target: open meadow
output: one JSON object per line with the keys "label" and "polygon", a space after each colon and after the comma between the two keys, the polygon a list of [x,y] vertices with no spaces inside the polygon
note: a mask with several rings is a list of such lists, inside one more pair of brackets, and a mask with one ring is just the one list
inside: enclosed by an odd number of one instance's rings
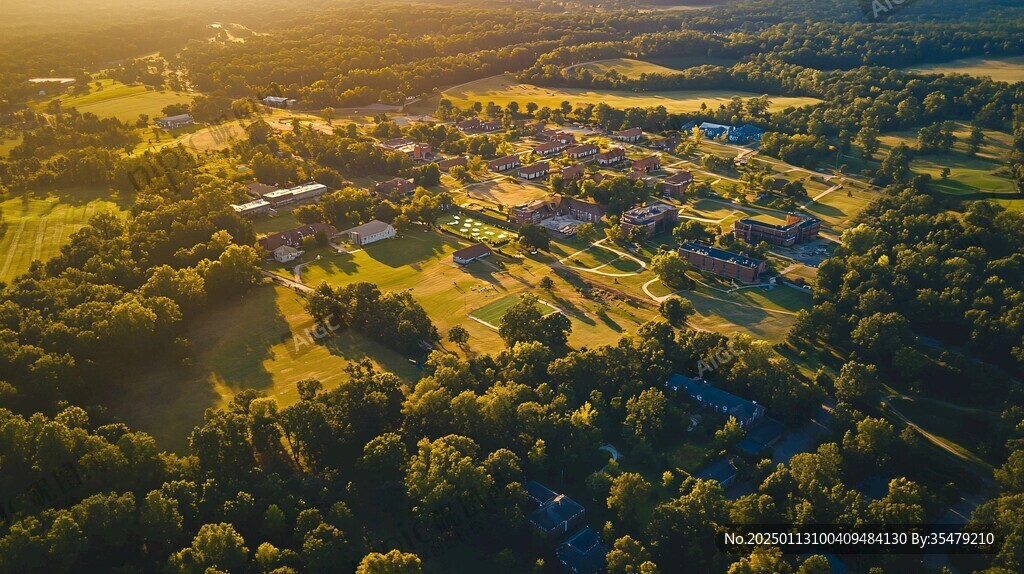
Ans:
{"label": "open meadow", "polygon": [[368,359],[377,367],[398,374],[406,383],[412,383],[419,377],[419,370],[398,353],[358,334],[343,332],[314,344],[307,330],[315,326],[303,307],[304,297],[284,287],[266,285],[255,288],[239,299],[224,303],[206,313],[189,327],[185,335],[193,349],[189,365],[166,363],[133,377],[126,389],[108,401],[111,412],[135,428],[149,432],[164,446],[179,451],[186,450],[188,432],[201,422],[205,408],[224,408],[238,392],[248,389],[260,390],[273,397],[283,407],[298,401],[296,382],[313,377],[323,382],[326,389],[334,388],[348,378],[344,368],[353,362]]}
{"label": "open meadow", "polygon": [[58,254],[60,249],[74,233],[86,225],[92,216],[107,212],[120,213],[127,208],[127,201],[98,189],[77,188],[57,194],[38,196],[25,194],[13,197],[0,203],[0,281],[8,281],[27,271],[34,260],[45,261]]}
{"label": "open meadow", "polygon": [[[574,105],[588,103],[592,104],[605,103],[615,108],[664,106],[671,113],[697,112],[703,103],[714,109],[736,96],[746,99],[763,95],[754,93],[723,90],[696,90],[636,93],[624,91],[604,91],[570,88],[550,88],[521,83],[510,76],[501,75],[461,85],[444,91],[443,96],[459,107],[467,107],[477,101],[485,103],[490,102],[503,106],[513,101],[523,105],[531,101],[542,107],[546,106],[556,108],[565,100]],[[799,106],[817,103],[817,98],[770,96],[771,100],[770,110],[777,111],[792,106]],[[416,105],[430,111],[437,107],[435,97]]]}
{"label": "open meadow", "polygon": [[582,68],[596,75],[606,74],[612,70],[624,77],[632,79],[638,79],[644,74],[652,74],[671,75],[679,73],[682,69],[703,65],[712,65],[731,66],[734,60],[722,58],[692,57],[668,57],[650,61],[644,61],[628,58],[618,58],[595,61],[568,67],[566,71],[576,68]]}
{"label": "open meadow", "polygon": [[[63,95],[59,99],[63,107],[73,107],[82,113],[90,112],[102,118],[114,117],[124,121],[136,121],[140,114],[147,114],[152,119],[162,117],[162,109],[168,105],[191,102],[193,96],[168,90],[154,90],[141,85],[128,85],[109,79],[103,79],[90,84],[90,93],[81,95]],[[37,109],[43,109],[52,98],[44,97],[36,105]],[[96,82],[100,84],[99,88],[95,87]]]}
{"label": "open meadow", "polygon": [[980,77],[990,76],[991,80],[1011,83],[1024,81],[1024,56],[1014,56],[1002,58],[965,58],[942,63],[928,64],[921,64],[905,68],[906,71],[928,74],[963,74]]}

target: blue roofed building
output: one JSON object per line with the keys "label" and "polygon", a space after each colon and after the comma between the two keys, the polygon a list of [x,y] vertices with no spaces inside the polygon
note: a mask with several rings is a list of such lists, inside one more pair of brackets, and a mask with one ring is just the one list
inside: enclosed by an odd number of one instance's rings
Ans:
{"label": "blue roofed building", "polygon": [[764,132],[762,129],[749,123],[733,129],[729,132],[728,141],[732,143],[748,143],[752,141],[759,141]]}
{"label": "blue roofed building", "polygon": [[718,124],[708,122],[704,122],[700,124],[699,128],[705,137],[711,139],[718,139],[723,136],[727,136],[734,129],[733,126]]}
{"label": "blue roofed building", "polygon": [[521,485],[535,508],[539,508],[549,503],[557,497],[557,493],[546,486],[536,481],[526,481]]}
{"label": "blue roofed building", "polygon": [[675,391],[684,390],[692,398],[700,404],[728,416],[736,418],[742,427],[746,427],[763,417],[766,411],[765,407],[756,403],[715,387],[701,379],[695,379],[678,374],[674,374],[666,383],[667,387]]}
{"label": "blue roofed building", "polygon": [[571,536],[556,548],[555,553],[559,561],[574,574],[595,574],[605,568],[607,550],[602,544],[598,533],[587,525]]}
{"label": "blue roofed building", "polygon": [[546,537],[555,538],[570,532],[583,522],[585,511],[582,506],[564,494],[559,494],[529,515],[529,522],[542,532]]}

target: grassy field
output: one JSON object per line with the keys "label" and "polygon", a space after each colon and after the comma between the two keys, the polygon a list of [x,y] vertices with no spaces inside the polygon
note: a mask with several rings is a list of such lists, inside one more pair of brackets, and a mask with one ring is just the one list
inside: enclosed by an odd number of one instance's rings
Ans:
{"label": "grassy field", "polygon": [[543,188],[530,184],[523,183],[518,181],[512,182],[501,176],[501,178],[472,184],[463,190],[468,198],[499,206],[510,206],[548,197],[548,192]]}
{"label": "grassy field", "polygon": [[[522,300],[522,295],[510,295],[487,304],[480,308],[472,311],[469,314],[476,318],[495,326],[500,326],[500,322],[508,310]],[[544,316],[556,311],[549,306],[538,303],[536,306]]]}
{"label": "grassy field", "polygon": [[128,207],[126,201],[98,189],[81,188],[46,196],[17,196],[0,203],[0,215],[2,219],[0,226],[0,281],[7,281],[27,271],[33,260],[46,260],[56,255],[72,234],[86,225],[92,216],[106,212],[120,212]]}
{"label": "grassy field", "polygon": [[595,75],[605,74],[613,70],[622,76],[629,78],[638,78],[643,74],[654,74],[671,75],[679,73],[683,69],[707,64],[725,66],[730,66],[736,61],[724,58],[692,57],[683,56],[657,59],[650,61],[644,61],[627,58],[619,58],[596,61],[578,65],[570,68],[583,68]]}
{"label": "grassy field", "polygon": [[205,408],[223,408],[235,394],[246,389],[258,389],[277,399],[281,407],[298,401],[296,382],[309,378],[320,379],[329,390],[346,380],[345,366],[356,360],[369,359],[379,368],[394,372],[410,384],[418,378],[419,370],[398,353],[356,334],[344,332],[319,344],[305,344],[307,337],[295,337],[313,326],[312,320],[303,308],[301,296],[282,286],[260,286],[236,301],[223,304],[205,313],[185,333],[193,348],[191,366],[159,365],[151,371],[134,377],[126,392],[108,400],[111,413],[123,419],[131,426],[150,433],[157,438],[162,448],[184,451],[191,428],[201,423]]}
{"label": "grassy field", "polygon": [[[191,102],[191,96],[166,90],[149,90],[141,85],[126,85],[112,80],[99,80],[103,89],[92,88],[90,93],[82,95],[64,95],[59,98],[63,107],[73,107],[82,113],[90,112],[102,118],[115,117],[123,121],[137,120],[140,114],[146,114],[153,118],[162,117],[162,110],[166,105]],[[50,99],[44,99],[35,106],[40,109],[45,108]]]}
{"label": "grassy field", "polygon": [[1004,58],[965,58],[942,63],[921,65],[905,68],[906,71],[930,74],[965,74],[978,77],[985,76],[992,78],[993,80],[1011,83],[1024,81],[1024,55]]}
{"label": "grassy field", "polygon": [[[617,108],[665,106],[669,113],[695,112],[699,110],[702,103],[714,108],[726,103],[734,96],[745,98],[757,97],[762,94],[721,90],[701,90],[636,93],[621,91],[598,91],[568,88],[546,88],[518,82],[510,76],[496,76],[456,87],[443,92],[443,96],[459,107],[468,107],[473,101],[492,102],[503,107],[513,100],[523,105],[531,101],[541,106],[558,107],[562,101],[568,101],[573,105],[585,103],[597,104],[602,102]],[[818,103],[816,98],[772,97],[771,110],[776,111],[789,107]],[[436,108],[436,97],[417,105],[429,112]]]}
{"label": "grassy field", "polygon": [[462,236],[490,244],[506,241],[515,235],[514,232],[496,227],[477,221],[470,217],[458,215],[442,217],[438,222],[442,227]]}

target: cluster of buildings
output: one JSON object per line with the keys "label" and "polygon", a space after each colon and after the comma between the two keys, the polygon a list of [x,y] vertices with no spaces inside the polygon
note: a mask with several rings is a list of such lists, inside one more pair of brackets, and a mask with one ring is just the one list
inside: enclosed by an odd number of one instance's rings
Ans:
{"label": "cluster of buildings", "polygon": [[287,263],[299,257],[303,254],[302,248],[305,244],[305,240],[321,234],[329,241],[339,237],[339,232],[333,226],[323,223],[311,223],[293,229],[268,235],[257,241],[267,257],[271,257],[281,263]]}
{"label": "cluster of buildings", "polygon": [[585,524],[585,511],[584,507],[566,495],[556,493],[545,485],[535,481],[527,481],[522,485],[529,499],[531,510],[528,516],[529,523],[548,541],[562,541],[555,547],[555,556],[564,567],[575,574],[595,574],[603,570],[606,564],[607,549],[603,545],[597,532]]}
{"label": "cluster of buildings", "polygon": [[501,119],[486,121],[481,120],[478,118],[472,118],[460,121],[455,124],[458,129],[465,134],[492,133],[503,129],[503,125]]}
{"label": "cluster of buildings", "polygon": [[751,124],[746,124],[742,126],[738,127],[707,122],[703,122],[698,126],[704,136],[710,139],[718,140],[723,138],[730,143],[739,144],[745,144],[755,141],[759,141],[764,132],[763,130]]}
{"label": "cluster of buildings", "polygon": [[534,224],[540,224],[544,221],[557,216],[567,217],[581,222],[592,223],[598,223],[606,212],[605,208],[599,204],[567,196],[555,196],[549,199],[541,199],[510,207],[508,211],[508,220],[518,225],[529,223]]}
{"label": "cluster of buildings", "polygon": [[248,192],[253,198],[250,202],[239,204],[232,204],[232,207],[237,214],[244,216],[251,216],[264,213],[274,208],[308,199],[317,199],[328,191],[327,187],[322,184],[313,182],[286,189],[282,189],[269,185],[255,182],[247,185]]}
{"label": "cluster of buildings", "polygon": [[378,143],[377,146],[382,149],[406,154],[414,164],[420,164],[433,162],[437,157],[429,143],[418,142],[408,137],[401,137]]}

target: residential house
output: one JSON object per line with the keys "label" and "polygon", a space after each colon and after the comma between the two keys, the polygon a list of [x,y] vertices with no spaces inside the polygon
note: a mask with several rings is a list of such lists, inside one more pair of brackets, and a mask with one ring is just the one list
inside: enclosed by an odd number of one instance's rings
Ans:
{"label": "residential house", "polygon": [[267,201],[274,207],[288,204],[307,199],[314,199],[318,198],[327,192],[328,188],[322,184],[312,182],[287,189],[276,189],[263,194],[262,198]]}
{"label": "residential house", "polygon": [[282,245],[273,250],[272,252],[274,259],[280,263],[287,263],[301,256],[305,252],[288,245]]}
{"label": "residential house", "polygon": [[643,130],[637,127],[635,128],[630,128],[625,130],[613,132],[612,134],[612,138],[620,141],[632,143],[638,142],[643,136]]}
{"label": "residential house", "polygon": [[608,166],[613,165],[625,160],[626,156],[625,151],[621,148],[612,148],[607,151],[596,154],[595,157],[597,164],[601,166]]}
{"label": "residential house", "polygon": [[155,119],[157,126],[163,129],[175,129],[194,124],[194,118],[189,114],[188,113]]}
{"label": "residential house", "polygon": [[463,265],[467,264],[477,259],[491,255],[491,249],[486,245],[482,243],[477,243],[470,246],[453,252],[453,261],[458,264]]}
{"label": "residential house", "polygon": [[564,131],[557,129],[546,129],[537,133],[538,140],[547,141],[558,141],[560,135],[564,135]]}
{"label": "residential house", "polygon": [[652,139],[650,143],[650,147],[658,150],[670,152],[676,149],[680,141],[680,136],[673,134],[674,135],[662,136]]}
{"label": "residential house", "polygon": [[376,144],[378,147],[392,151],[395,151],[403,147],[416,143],[412,138],[406,137],[399,137]]}
{"label": "residential house", "polygon": [[685,192],[692,183],[694,179],[692,173],[688,171],[679,171],[667,177],[660,183],[659,187],[665,197],[682,197]]}
{"label": "residential house", "polygon": [[488,168],[490,171],[499,172],[510,170],[519,167],[521,164],[520,159],[518,155],[511,155],[488,161]]}
{"label": "residential house", "polygon": [[671,230],[678,220],[679,209],[666,203],[658,202],[651,205],[634,208],[623,213],[620,219],[620,225],[623,232],[629,234],[634,227],[644,227],[647,231],[647,237],[651,237],[660,233]]}
{"label": "residential house", "polygon": [[689,377],[676,373],[671,376],[665,385],[674,391],[683,390],[694,400],[701,405],[729,417],[734,417],[741,426],[746,427],[763,417],[766,412],[766,408],[754,401],[744,399],[733,394],[713,386],[704,380]]}
{"label": "residential house", "polygon": [[541,156],[547,156],[556,154],[564,150],[568,147],[567,144],[557,141],[550,141],[548,142],[542,142],[533,148],[534,153]]}
{"label": "residential house", "polygon": [[734,463],[734,457],[727,457],[717,461],[698,471],[694,476],[703,480],[714,480],[720,483],[723,488],[729,485],[734,481],[737,474],[737,470]]}
{"label": "residential house", "polygon": [[768,269],[765,261],[751,258],[739,254],[693,242],[689,242],[679,247],[679,254],[690,263],[702,270],[711,272],[718,275],[750,283],[757,282],[762,274]]}
{"label": "residential house", "polygon": [[573,531],[578,526],[582,523],[586,510],[579,504],[564,494],[559,494],[551,500],[529,514],[529,522],[541,532],[546,538],[556,538]]}
{"label": "residential house", "polygon": [[570,159],[579,160],[584,159],[598,153],[600,148],[593,144],[584,144],[570,148],[565,152]]}
{"label": "residential house", "polygon": [[358,245],[365,245],[396,236],[396,231],[392,225],[378,220],[373,220],[369,222],[342,232],[341,235],[347,236],[348,240]]}
{"label": "residential house", "polygon": [[482,123],[480,119],[476,118],[471,118],[454,123],[456,128],[465,133],[479,131],[481,123]]}
{"label": "residential house", "polygon": [[566,132],[559,132],[554,138],[554,140],[564,144],[568,147],[577,143],[576,137],[574,134]]}
{"label": "residential house", "polygon": [[287,231],[271,234],[259,239],[258,243],[265,252],[272,253],[278,248],[282,246],[289,246],[297,248],[302,247],[306,238],[313,237],[320,233],[329,240],[335,238],[338,234],[337,230],[332,226],[328,224],[318,222],[314,222]]}
{"label": "residential house", "polygon": [[788,214],[785,224],[772,223],[756,218],[746,218],[738,220],[734,223],[733,234],[737,239],[741,239],[751,245],[755,245],[763,241],[772,245],[788,247],[798,243],[809,241],[818,237],[821,221],[812,217],[803,217],[793,214]]}
{"label": "residential house", "polygon": [[468,157],[464,156],[455,156],[457,157],[448,158],[438,161],[439,169],[444,172],[448,172],[451,168],[456,166],[467,167],[468,165]]}
{"label": "residential house", "polygon": [[275,96],[267,96],[261,100],[263,104],[272,107],[285,109],[293,107],[297,101],[293,99]]}
{"label": "residential house", "polygon": [[497,119],[489,121],[482,122],[479,129],[484,132],[492,132],[499,131],[503,129],[503,124],[501,119]]}
{"label": "residential house", "polygon": [[264,213],[266,213],[271,207],[270,203],[263,199],[257,199],[241,204],[232,204],[231,206],[238,215],[243,216],[252,216]]}
{"label": "residential house", "polygon": [[374,187],[374,191],[379,194],[386,195],[394,193],[411,194],[415,189],[415,184],[413,179],[408,179],[396,177],[386,181],[376,183]]}
{"label": "residential house", "polygon": [[661,169],[660,156],[661,155],[655,154],[636,160],[634,160],[632,164],[632,169],[634,172],[645,173],[649,173]]}
{"label": "residential house", "polygon": [[532,180],[545,177],[549,174],[550,168],[549,162],[544,161],[542,162],[538,162],[527,166],[523,166],[520,168],[518,173],[519,177],[529,180]]}
{"label": "residential house", "polygon": [[599,534],[589,526],[585,526],[565,540],[562,544],[556,547],[555,554],[560,563],[564,565],[572,574],[596,574],[604,570],[606,563],[607,550],[601,542]]}
{"label": "residential house", "polygon": [[566,166],[561,169],[560,176],[566,181],[570,181],[582,178],[585,174],[585,170],[583,164],[571,164],[573,165]]}
{"label": "residential house", "polygon": [[545,506],[557,497],[556,493],[544,485],[536,481],[527,481],[521,484],[524,491],[525,491],[534,509]]}

